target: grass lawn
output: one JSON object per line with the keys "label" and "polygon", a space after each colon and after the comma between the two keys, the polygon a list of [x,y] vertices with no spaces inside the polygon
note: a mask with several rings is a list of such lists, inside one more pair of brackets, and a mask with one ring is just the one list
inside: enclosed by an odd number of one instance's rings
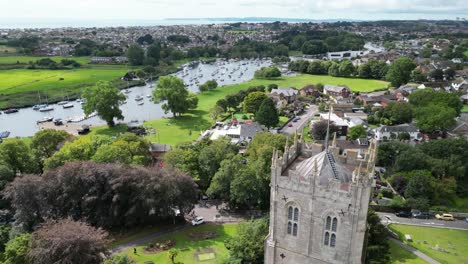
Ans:
{"label": "grass lawn", "polygon": [[120,231],[116,233],[110,232],[110,236],[112,241],[111,246],[115,247],[128,242],[142,238],[150,234],[169,229],[177,226],[178,224],[175,225],[171,223],[169,224],[159,224],[155,226],[149,227],[150,226],[144,227],[140,227],[129,230],[124,231]]}
{"label": "grass lawn", "polygon": [[[207,224],[202,226],[192,227],[163,237],[151,243],[153,244],[170,240],[174,240],[176,244],[174,247],[181,250],[175,261],[179,263],[202,263],[207,264],[224,263],[230,254],[224,245],[224,241],[230,237],[234,236],[237,231],[237,225],[233,224],[221,225]],[[146,246],[145,245],[137,247],[137,256],[133,252],[133,248],[123,253],[129,256],[134,261],[139,264],[148,261],[152,261],[155,263],[171,263],[169,256],[168,251],[165,251],[154,254],[146,253],[143,251]],[[215,238],[206,239],[202,238],[210,234],[214,234]],[[207,260],[201,261],[198,259],[202,259],[207,257]]]}
{"label": "grass lawn", "polygon": [[[402,241],[405,233],[411,235],[413,242],[404,242],[417,249],[438,261],[445,264],[458,263],[468,263],[468,231],[450,229],[423,227],[404,225],[392,224],[389,228],[397,233]],[[451,253],[447,253],[434,249],[437,246]],[[418,245],[417,241],[421,241]],[[427,244],[423,243],[427,240]]]}
{"label": "grass lawn", "polygon": [[398,246],[395,242],[391,241],[389,241],[390,247],[390,263],[393,264],[426,264],[427,262],[423,260],[414,254],[410,252],[405,249]]}
{"label": "grass lawn", "polygon": [[468,112],[468,105],[464,105],[462,109],[462,112]]}
{"label": "grass lawn", "polygon": [[468,50],[464,52],[464,55],[468,57]]}

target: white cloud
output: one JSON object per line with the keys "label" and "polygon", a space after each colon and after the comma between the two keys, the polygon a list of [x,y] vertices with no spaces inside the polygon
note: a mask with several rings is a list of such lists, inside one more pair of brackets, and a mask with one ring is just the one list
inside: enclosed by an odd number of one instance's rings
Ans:
{"label": "white cloud", "polygon": [[81,19],[135,19],[148,20],[172,17],[184,17],[188,18],[197,17],[280,17],[313,18],[319,19],[330,18],[371,19],[402,18],[452,18],[456,16],[468,17],[468,5],[465,0],[77,0],[0,0],[2,17],[19,18],[58,18]]}

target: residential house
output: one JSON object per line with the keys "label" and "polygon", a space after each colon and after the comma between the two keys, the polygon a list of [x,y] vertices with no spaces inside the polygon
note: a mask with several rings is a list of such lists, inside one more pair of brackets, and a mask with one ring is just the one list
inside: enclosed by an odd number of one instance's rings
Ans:
{"label": "residential house", "polygon": [[422,137],[418,128],[411,124],[400,124],[402,125],[390,126],[381,126],[375,129],[375,139],[379,141],[397,140],[399,135],[402,133],[408,133],[410,136],[410,140],[417,141],[423,140],[422,139]]}
{"label": "residential house", "polygon": [[242,124],[221,124],[215,127],[211,132],[210,140],[215,140],[222,136],[226,136],[230,137],[233,144],[239,144],[244,142],[248,143],[254,138],[257,133],[265,131],[261,125],[256,122],[249,121]]}
{"label": "residential house", "polygon": [[295,101],[296,100],[299,93],[300,92],[296,89],[291,87],[292,88],[284,88],[272,89],[271,93],[270,91],[270,96],[274,99],[276,98],[280,100],[286,99],[285,100],[289,103],[291,103]]}
{"label": "residential house", "polygon": [[468,113],[461,113],[460,117],[457,118],[457,123],[454,129],[451,130],[448,134],[449,137],[461,137],[467,139],[468,139]]}
{"label": "residential house", "polygon": [[347,121],[342,118],[338,116],[334,113],[331,114],[327,113],[322,113],[324,114],[320,114],[320,119],[323,120],[328,120],[330,116],[330,120],[337,128],[337,137],[340,139],[345,139],[347,135],[349,125]]}
{"label": "residential house", "polygon": [[346,86],[324,85],[324,93],[331,96],[340,96],[344,98],[348,98],[351,94],[351,90]]}
{"label": "residential house", "polygon": [[312,85],[308,85],[299,90],[299,92],[301,96],[310,96],[319,97],[321,95],[319,90],[316,86]]}

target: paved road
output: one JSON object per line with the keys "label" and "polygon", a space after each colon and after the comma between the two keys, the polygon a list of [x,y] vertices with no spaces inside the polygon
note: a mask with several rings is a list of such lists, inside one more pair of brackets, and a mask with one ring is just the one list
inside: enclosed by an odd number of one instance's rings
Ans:
{"label": "paved road", "polygon": [[427,255],[416,249],[412,247],[405,244],[398,240],[393,238],[388,238],[393,241],[401,247],[413,253],[430,264],[439,264],[441,263],[437,261]]}
{"label": "paved road", "polygon": [[303,114],[298,116],[300,120],[296,122],[291,121],[292,127],[288,127],[288,125],[285,126],[280,132],[287,135],[291,135],[295,133],[295,132],[297,128],[298,133],[302,133],[302,129],[309,124],[309,122],[316,113],[318,113],[318,106],[316,105],[310,105],[310,106],[306,113]]}
{"label": "paved road", "polygon": [[[378,212],[378,214],[381,219],[383,224],[397,223],[404,224],[420,226],[424,226],[444,228],[451,228],[468,230],[468,223],[464,221],[460,220],[450,221],[446,221],[434,219],[422,219],[408,218],[398,217],[392,213],[382,213]],[[390,217],[390,221],[387,217],[386,216]]]}

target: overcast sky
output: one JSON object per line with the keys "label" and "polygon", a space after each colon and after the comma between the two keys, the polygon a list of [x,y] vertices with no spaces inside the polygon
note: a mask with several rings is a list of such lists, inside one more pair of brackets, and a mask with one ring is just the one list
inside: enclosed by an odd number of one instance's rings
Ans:
{"label": "overcast sky", "polygon": [[61,19],[68,18],[76,20],[125,19],[152,20],[167,18],[200,18],[239,17],[272,17],[318,19],[334,19],[339,18],[365,20],[386,19],[454,19],[458,17],[468,18],[468,0],[0,0],[2,20],[9,18],[47,19]]}

